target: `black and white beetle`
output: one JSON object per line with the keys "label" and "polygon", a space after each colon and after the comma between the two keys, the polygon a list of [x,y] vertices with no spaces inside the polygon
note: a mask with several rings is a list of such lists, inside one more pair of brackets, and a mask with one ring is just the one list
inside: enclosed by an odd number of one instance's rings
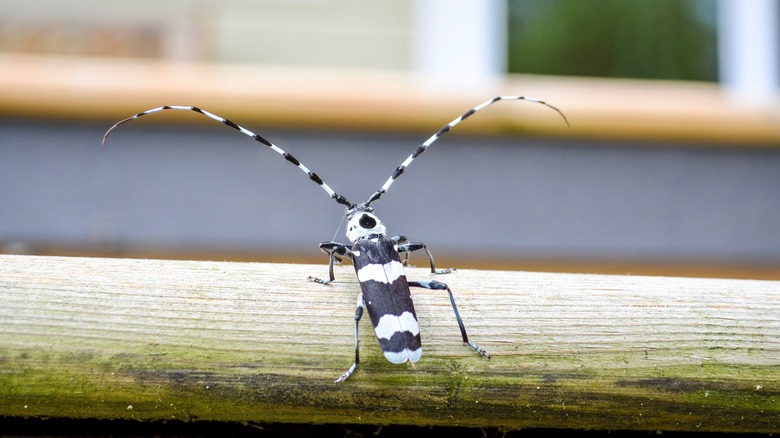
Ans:
{"label": "black and white beetle", "polygon": [[[455,126],[478,111],[500,100],[523,100],[544,105],[558,112],[568,125],[565,115],[557,108],[541,100],[523,96],[498,96],[473,108],[444,126],[416,149],[393,173],[380,189],[373,193],[365,203],[355,204],[335,192],[315,173],[310,170],[297,159],[264,138],[226,119],[194,106],[164,106],[148,110],[117,122],[104,134],[103,145],[111,132],[120,125],[148,114],[169,110],[194,111],[235,129],[274,150],[305,173],[332,198],[346,207],[347,230],[346,235],[352,245],[332,241],[322,242],[318,247],[329,255],[329,279],[309,277],[311,281],[324,284],[334,281],[333,264],[340,257],[349,257],[352,261],[363,292],[359,295],[355,316],[355,360],[346,372],[336,379],[336,383],[346,380],[355,370],[359,362],[359,322],[366,308],[384,356],[392,363],[416,362],[421,358],[422,350],[419,326],[410,293],[409,287],[420,287],[428,289],[447,291],[464,343],[481,355],[490,358],[486,351],[469,340],[452,293],[446,284],[433,280],[407,281],[404,271],[410,251],[425,250],[432,274],[450,273],[449,269],[437,269],[432,256],[425,244],[418,242],[409,242],[405,236],[387,237],[385,227],[374,213],[370,205],[382,197],[393,183],[417,157],[424,153],[428,147]],[[400,252],[405,254],[403,263],[400,257]]]}

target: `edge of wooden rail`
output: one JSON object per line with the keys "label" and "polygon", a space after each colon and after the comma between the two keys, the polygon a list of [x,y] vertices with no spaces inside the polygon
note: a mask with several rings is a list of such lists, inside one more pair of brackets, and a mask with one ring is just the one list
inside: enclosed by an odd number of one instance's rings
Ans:
{"label": "edge of wooden rail", "polygon": [[[435,291],[413,290],[424,346],[423,359],[414,366],[389,364],[381,355],[369,323],[361,323],[361,364],[354,376],[340,385],[332,382],[352,362],[355,301],[358,289],[351,266],[337,267],[337,283],[325,286],[306,281],[306,276],[325,274],[325,266],[1,255],[0,260],[0,416],[158,420],[169,419],[225,421],[488,426],[511,428],[549,427],[587,429],[746,432],[778,432],[780,420],[780,282],[764,281],[461,270],[436,278],[451,285],[471,339],[494,354],[491,360],[483,359],[462,344],[447,296]],[[431,278],[425,269],[409,268],[409,278]]]}

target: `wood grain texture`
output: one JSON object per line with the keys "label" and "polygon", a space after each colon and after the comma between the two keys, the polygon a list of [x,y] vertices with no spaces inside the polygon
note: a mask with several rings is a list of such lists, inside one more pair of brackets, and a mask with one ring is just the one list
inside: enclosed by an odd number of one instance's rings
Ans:
{"label": "wood grain texture", "polygon": [[[423,342],[423,359],[414,366],[395,366],[384,360],[367,320],[361,324],[362,364],[349,380],[337,386],[332,381],[350,365],[353,352],[353,316],[358,288],[351,266],[337,267],[337,283],[325,286],[305,281],[308,275],[325,275],[326,265],[302,265],[17,256],[0,256],[0,416],[159,419],[318,423],[352,423],[608,429],[780,432],[780,282],[762,281],[460,270],[436,279],[447,282],[455,294],[470,337],[494,356],[488,362],[463,345],[445,293],[413,289]],[[410,268],[409,278],[431,278],[425,269]]]}

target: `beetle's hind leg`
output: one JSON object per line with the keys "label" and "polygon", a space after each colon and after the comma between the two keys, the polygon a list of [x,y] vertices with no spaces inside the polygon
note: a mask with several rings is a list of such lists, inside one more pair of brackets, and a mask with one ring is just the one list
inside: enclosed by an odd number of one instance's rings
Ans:
{"label": "beetle's hind leg", "polygon": [[448,294],[462,337],[463,342],[469,346],[481,355],[489,359],[491,358],[490,354],[487,351],[470,341],[469,341],[467,333],[450,288],[446,284],[433,280],[428,281],[408,281],[408,285],[411,287],[420,287],[433,290],[446,290]]}

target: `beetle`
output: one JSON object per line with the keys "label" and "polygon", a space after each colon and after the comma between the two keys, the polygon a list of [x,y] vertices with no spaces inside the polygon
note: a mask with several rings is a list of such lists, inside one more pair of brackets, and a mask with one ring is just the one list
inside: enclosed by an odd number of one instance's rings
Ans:
{"label": "beetle", "polygon": [[355,356],[353,364],[334,381],[342,382],[352,375],[360,362],[359,351],[359,323],[366,309],[385,358],[395,364],[419,361],[422,355],[422,345],[419,326],[409,287],[417,287],[447,292],[464,343],[480,355],[491,359],[487,351],[470,341],[450,288],[444,283],[434,280],[408,280],[404,271],[410,252],[424,250],[433,274],[448,274],[450,269],[437,269],[431,253],[423,242],[411,242],[404,236],[387,237],[386,227],[374,212],[371,204],[380,199],[413,161],[422,154],[436,141],[454,127],[477,112],[496,102],[504,100],[521,100],[544,105],[556,111],[568,125],[567,117],[556,107],[541,100],[525,96],[498,96],[472,108],[440,129],[419,146],[398,166],[380,189],[375,192],[363,203],[353,203],[343,196],[337,193],[317,175],[292,155],[259,135],[225,118],[194,106],[162,106],[139,113],[119,121],[109,128],[103,137],[103,146],[112,131],[122,124],[150,114],[168,110],[193,111],[239,131],[268,147],[296,166],[338,203],[345,206],[347,223],[346,236],[351,243],[347,244],[331,241],[321,242],[319,246],[329,257],[328,278],[309,277],[310,281],[326,285],[335,280],[333,265],[342,258],[351,258],[361,288],[355,312]]}

